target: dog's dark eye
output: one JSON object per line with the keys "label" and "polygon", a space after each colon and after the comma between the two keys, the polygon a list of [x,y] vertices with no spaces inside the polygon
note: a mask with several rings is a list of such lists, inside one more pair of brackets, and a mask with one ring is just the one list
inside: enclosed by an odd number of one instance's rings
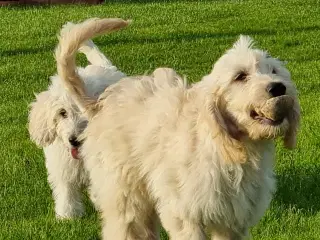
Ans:
{"label": "dog's dark eye", "polygon": [[240,72],[240,73],[236,75],[235,80],[236,81],[244,81],[247,77],[247,73],[243,72]]}
{"label": "dog's dark eye", "polygon": [[59,113],[61,117],[62,116],[63,118],[67,118],[67,113],[65,109],[61,109]]}
{"label": "dog's dark eye", "polygon": [[277,74],[277,72],[275,68],[272,69],[272,74]]}

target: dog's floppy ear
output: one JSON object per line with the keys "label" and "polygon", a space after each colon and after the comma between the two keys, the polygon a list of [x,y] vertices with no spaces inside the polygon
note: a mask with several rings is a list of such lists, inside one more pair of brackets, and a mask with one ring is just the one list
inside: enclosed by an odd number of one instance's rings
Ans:
{"label": "dog's floppy ear", "polygon": [[219,148],[218,150],[222,158],[227,162],[234,163],[239,162],[237,163],[242,163],[246,162],[247,158],[247,154],[246,149],[244,145],[241,141],[241,132],[237,128],[237,127],[227,115],[223,111],[219,101],[215,101],[210,104],[210,110],[213,116],[214,122],[212,128],[214,131],[213,136],[217,138],[219,143]]}
{"label": "dog's floppy ear", "polygon": [[288,115],[288,120],[290,125],[284,137],[284,146],[289,149],[291,149],[295,148],[297,139],[297,135],[299,127],[300,121],[300,106],[298,102],[298,100],[295,100],[293,108],[293,110],[289,116]]}
{"label": "dog's floppy ear", "polygon": [[56,133],[54,121],[54,113],[52,113],[52,101],[49,93],[50,92],[46,91],[41,93],[36,96],[36,100],[31,104],[31,108],[29,114],[29,119],[28,128],[31,140],[35,142],[39,146],[43,147],[48,145],[52,143],[56,137]]}

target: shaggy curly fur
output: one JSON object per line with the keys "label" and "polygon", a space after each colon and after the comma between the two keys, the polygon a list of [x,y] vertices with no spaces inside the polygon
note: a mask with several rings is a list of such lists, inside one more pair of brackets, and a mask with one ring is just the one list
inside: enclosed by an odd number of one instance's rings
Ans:
{"label": "shaggy curly fur", "polygon": [[[253,48],[251,38],[241,36],[231,49],[218,60],[211,73],[190,87],[172,69],[158,69],[149,76],[125,78],[108,88],[93,105],[94,113],[82,136],[84,140],[81,150],[92,183],[91,192],[97,197],[96,202],[102,212],[103,222],[103,239],[131,240],[144,239],[159,239],[159,219],[172,239],[187,240],[206,240],[205,229],[209,230],[214,240],[228,239],[233,240],[241,239],[248,235],[248,229],[257,223],[268,207],[275,189],[275,180],[273,169],[275,154],[274,140],[279,137],[283,137],[286,148],[294,148],[300,115],[300,110],[296,90],[291,80],[289,72],[282,63],[261,50]],[[270,99],[284,97],[292,100],[286,111],[281,113],[275,112],[276,119],[268,119],[261,110]],[[70,81],[65,84],[76,94],[72,89],[82,87],[75,81]],[[274,111],[279,106],[268,104],[270,111]],[[72,96],[81,100],[81,95]]]}
{"label": "shaggy curly fur", "polygon": [[[58,75],[51,77],[51,84],[47,90],[42,92],[36,96],[36,101],[31,104],[31,108],[29,116],[29,130],[31,139],[39,146],[43,148],[46,159],[46,165],[48,173],[48,180],[53,191],[53,195],[55,202],[55,213],[58,218],[71,218],[77,216],[81,216],[84,212],[81,194],[81,188],[88,184],[88,180],[85,172],[83,168],[83,160],[77,160],[77,149],[81,143],[76,140],[78,136],[86,126],[87,122],[87,117],[85,113],[73,99],[69,93],[65,88],[61,79],[65,77],[64,72],[58,71]],[[62,28],[60,39],[60,43],[57,49],[63,50],[56,53],[57,58],[58,70],[62,64],[70,66],[68,61],[60,62],[59,58],[66,59],[75,58],[77,50],[84,53],[91,64],[83,68],[74,68],[73,71],[80,75],[84,94],[92,99],[96,99],[105,88],[121,79],[125,74],[119,71],[99,50],[91,40],[86,41],[83,45],[75,45],[65,39],[72,34],[76,39],[79,35],[79,25],[68,23]],[[116,29],[117,25],[113,24],[104,30],[109,31]]]}

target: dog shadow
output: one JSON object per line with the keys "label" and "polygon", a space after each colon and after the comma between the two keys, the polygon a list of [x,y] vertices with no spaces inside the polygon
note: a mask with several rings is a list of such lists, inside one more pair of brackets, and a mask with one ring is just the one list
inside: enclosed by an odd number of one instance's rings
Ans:
{"label": "dog shadow", "polygon": [[[51,8],[58,4],[39,3],[39,1],[34,1],[34,2],[27,4],[14,4],[5,6],[7,9],[12,10],[27,10],[35,8],[40,8],[44,9]],[[141,4],[160,3],[168,3],[168,0],[104,0],[100,3],[101,5],[120,4]],[[89,6],[93,6],[100,5],[98,4],[82,3],[78,2],[80,3],[75,3],[78,5]],[[181,2],[181,0],[170,0],[170,3],[179,2]],[[64,4],[69,5],[71,6],[75,4],[73,3],[69,2],[71,3],[66,3]],[[197,2],[197,0],[189,0],[189,2]],[[219,0],[222,2],[225,0]]]}
{"label": "dog shadow", "polygon": [[53,51],[54,47],[54,44],[52,44],[52,46],[39,47],[35,48],[17,48],[8,50],[4,50],[0,51],[0,56],[5,57],[7,57],[19,55],[30,55],[47,52],[50,50]]}
{"label": "dog shadow", "polygon": [[284,206],[287,208],[293,208],[297,209],[301,211],[307,215],[315,215],[320,209],[320,190],[319,186],[320,180],[320,168],[309,166],[311,167],[303,168],[294,167],[285,169],[283,172],[277,175],[277,191],[275,195],[274,200],[277,204]]}
{"label": "dog shadow", "polygon": [[169,33],[165,35],[161,36],[144,35],[140,35],[136,34],[128,36],[119,36],[116,38],[108,38],[100,39],[95,42],[102,45],[117,44],[141,44],[149,43],[172,42],[180,42],[185,41],[190,42],[195,41],[199,39],[220,39],[224,41],[229,38],[237,38],[240,34],[251,35],[273,35],[277,31],[269,29],[264,29],[260,30],[259,29],[255,30],[238,32],[179,32]]}
{"label": "dog shadow", "polygon": [[[157,3],[168,3],[181,2],[181,0],[169,0],[171,1],[165,0],[104,0],[104,3],[107,4],[113,3],[114,4],[118,3],[125,4],[140,4]],[[187,2],[197,2],[197,0],[190,0]],[[225,0],[219,0],[222,2]]]}
{"label": "dog shadow", "polygon": [[[106,46],[111,44],[115,45],[120,44],[142,44],[149,43],[174,42],[190,42],[202,39],[212,39],[221,40],[222,42],[226,42],[226,39],[234,39],[240,36],[238,35],[263,36],[270,36],[275,35],[279,32],[274,29],[268,28],[260,29],[242,29],[238,31],[232,31],[226,32],[222,31],[218,32],[216,31],[212,32],[208,30],[208,31],[199,32],[187,31],[178,31],[166,34],[161,36],[149,34],[150,35],[132,34],[129,36],[125,34],[117,35],[117,37],[97,39],[96,41],[99,45]],[[320,26],[307,26],[305,27],[298,27],[289,31],[292,33],[297,33],[303,31],[315,31],[320,30]],[[284,47],[294,47],[299,45],[302,43],[298,40],[294,40],[290,41],[284,41],[283,43]],[[229,15],[224,17],[230,17]],[[158,24],[161,25],[161,23]]]}

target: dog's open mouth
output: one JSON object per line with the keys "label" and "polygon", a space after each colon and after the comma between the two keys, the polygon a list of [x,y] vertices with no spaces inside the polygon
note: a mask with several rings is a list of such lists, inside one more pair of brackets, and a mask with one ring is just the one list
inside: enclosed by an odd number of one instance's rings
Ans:
{"label": "dog's open mouth", "polygon": [[74,159],[79,159],[79,152],[77,147],[72,147],[71,150],[71,154]]}
{"label": "dog's open mouth", "polygon": [[251,118],[258,121],[262,124],[270,125],[274,126],[279,125],[283,122],[284,118],[279,119],[275,120],[268,118],[264,116],[259,115],[255,110],[251,110],[250,115]]}

